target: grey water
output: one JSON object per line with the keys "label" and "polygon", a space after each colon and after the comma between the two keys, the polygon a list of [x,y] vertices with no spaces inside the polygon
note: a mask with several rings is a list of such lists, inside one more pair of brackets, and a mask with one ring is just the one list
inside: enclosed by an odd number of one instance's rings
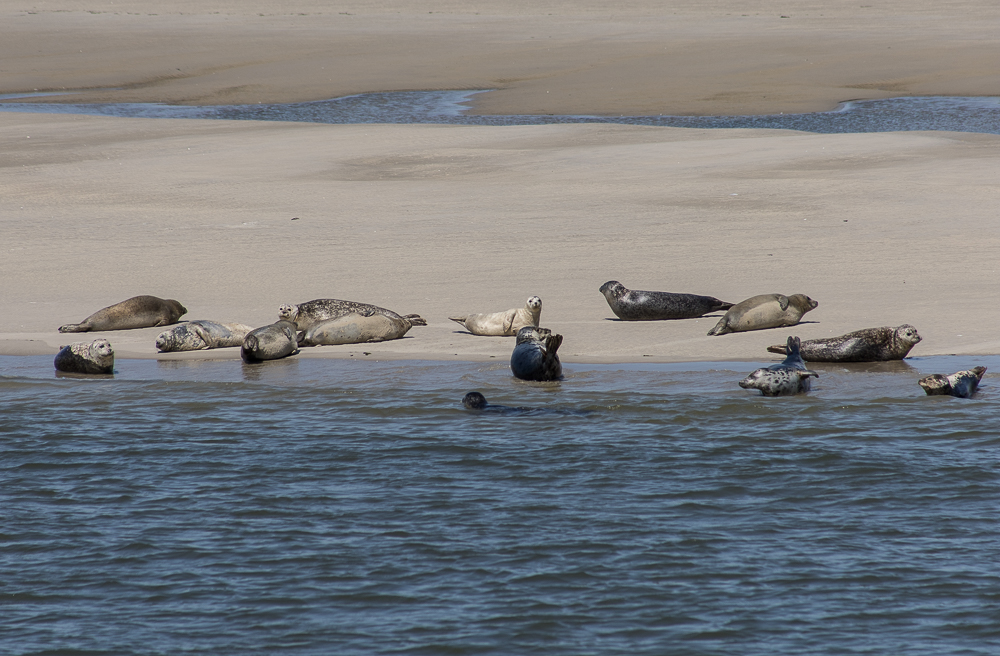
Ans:
{"label": "grey water", "polygon": [[[188,106],[146,103],[73,104],[69,103],[0,102],[0,111],[89,114],[125,117],[287,121],[345,124],[372,123],[439,123],[469,125],[529,125],[575,123],[604,123],[695,128],[757,128],[786,129],[822,133],[854,133],[929,130],[957,131],[1000,134],[1000,97],[908,97],[877,100],[860,100],[844,102],[835,110],[827,112],[749,116],[669,116],[507,115],[476,115],[467,113],[469,100],[482,90],[446,90],[374,93],[349,96],[329,100],[283,104],[259,104],[220,106]],[[16,94],[7,94],[3,99],[13,99]]]}
{"label": "grey water", "polygon": [[[737,380],[764,362],[608,365],[565,364],[566,380],[543,384],[515,381],[504,363],[288,359],[251,366],[236,360],[118,360],[114,377],[58,376],[49,357],[3,357],[0,364],[0,644],[10,654],[365,654],[744,654],[997,654],[1000,645],[1000,357],[936,357],[867,365],[812,365],[821,373],[809,394],[771,399],[738,387]],[[950,373],[979,363],[990,367],[975,398],[926,397],[915,381],[925,373]],[[491,414],[465,410],[460,399],[471,389],[519,411]]]}

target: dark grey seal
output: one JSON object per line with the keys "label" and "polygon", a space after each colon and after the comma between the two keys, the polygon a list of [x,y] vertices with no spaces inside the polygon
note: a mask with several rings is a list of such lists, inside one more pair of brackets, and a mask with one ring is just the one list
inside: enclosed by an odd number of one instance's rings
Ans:
{"label": "dark grey seal", "polygon": [[81,374],[113,374],[114,362],[114,352],[108,340],[104,339],[99,339],[92,342],[81,342],[61,347],[54,360],[55,369],[61,372]]}
{"label": "dark grey seal", "polygon": [[527,326],[519,330],[516,337],[516,344],[511,356],[510,365],[513,375],[519,379],[531,381],[548,381],[559,380],[562,376],[561,363],[556,353],[563,340],[562,335],[554,334],[549,329]]}
{"label": "dark grey seal", "polygon": [[336,299],[316,299],[308,302],[296,305],[282,305],[279,309],[278,315],[280,320],[288,321],[296,325],[298,331],[307,331],[318,323],[335,319],[354,313],[366,317],[380,314],[393,319],[407,319],[411,326],[426,326],[426,321],[416,314],[400,315],[390,310],[370,304]]}
{"label": "dark grey seal", "polygon": [[78,324],[69,324],[59,327],[58,331],[62,333],[96,331],[124,330],[169,325],[177,322],[180,317],[187,312],[186,308],[175,300],[169,299],[165,300],[154,296],[144,295],[134,297],[99,310]]}
{"label": "dark grey seal", "polygon": [[287,321],[278,321],[278,322],[252,330],[245,336],[241,349],[241,357],[243,361],[251,364],[269,360],[274,360],[298,353],[295,325]]}
{"label": "dark grey seal", "polygon": [[950,375],[932,374],[918,380],[919,384],[924,390],[927,395],[949,395],[960,398],[970,398],[977,390],[980,382],[987,368],[983,366],[977,366],[969,370],[960,371]]}
{"label": "dark grey seal", "polygon": [[605,297],[613,313],[623,321],[642,321],[696,318],[715,311],[728,310],[733,304],[722,301],[714,297],[683,293],[631,290],[627,289],[619,281],[608,281],[598,289]]}
{"label": "dark grey seal", "polygon": [[739,382],[740,387],[747,389],[759,389],[764,396],[787,396],[809,391],[811,387],[810,377],[818,377],[817,373],[807,369],[800,355],[800,338],[790,336],[787,341],[787,347],[788,354],[784,361],[778,364],[756,370]]}
{"label": "dark grey seal", "polygon": [[[837,337],[808,340],[801,343],[801,354],[804,361],[817,362],[871,362],[897,360],[902,360],[921,339],[916,328],[907,323],[897,327],[882,327],[863,329]],[[767,348],[770,353],[786,353],[786,346],[774,345]]]}

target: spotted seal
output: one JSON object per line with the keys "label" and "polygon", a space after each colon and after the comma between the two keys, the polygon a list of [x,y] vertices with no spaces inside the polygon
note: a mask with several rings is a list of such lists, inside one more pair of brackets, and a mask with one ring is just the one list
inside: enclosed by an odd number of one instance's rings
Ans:
{"label": "spotted seal", "polygon": [[170,299],[165,300],[154,296],[140,295],[104,308],[94,313],[78,324],[66,324],[57,329],[62,333],[135,329],[169,325],[174,323],[188,311],[178,301]]}
{"label": "spotted seal", "polygon": [[980,382],[987,368],[983,366],[977,366],[969,370],[960,371],[950,375],[932,374],[920,379],[918,382],[927,395],[949,395],[961,398],[970,398],[977,390]]}
{"label": "spotted seal", "polygon": [[[904,324],[897,327],[881,327],[864,329],[836,337],[807,340],[801,343],[801,351],[803,360],[813,362],[868,362],[900,360],[906,357],[909,352],[921,339],[916,328],[908,324]],[[775,353],[785,353],[785,347],[781,345],[767,347],[768,351]]]}
{"label": "spotted seal", "polygon": [[295,324],[283,320],[252,330],[245,336],[241,349],[241,358],[248,363],[255,363],[283,358],[298,353]]}
{"label": "spotted seal", "polygon": [[624,287],[620,282],[612,280],[603,284],[599,290],[605,297],[613,313],[623,321],[642,321],[696,318],[715,311],[727,310],[734,305],[713,297],[683,293],[631,290]]}
{"label": "spotted seal", "polygon": [[109,341],[105,339],[99,339],[92,342],[80,342],[61,347],[54,360],[55,369],[61,372],[83,374],[114,374],[114,351]]}
{"label": "spotted seal", "polygon": [[188,351],[242,346],[246,334],[252,330],[252,326],[236,323],[221,323],[205,320],[195,320],[182,323],[158,335],[155,342],[156,348],[161,352],[167,352]]}
{"label": "spotted seal", "polygon": [[516,336],[519,330],[527,326],[538,327],[542,305],[541,297],[533,296],[528,298],[524,307],[512,309],[500,312],[475,314],[451,317],[449,319],[462,325],[474,335],[487,336]]}
{"label": "spotted seal", "polygon": [[367,317],[379,314],[395,319],[403,318],[408,319],[412,326],[426,326],[426,321],[416,314],[400,315],[390,310],[370,304],[336,299],[316,299],[297,305],[281,305],[278,314],[279,320],[289,321],[296,325],[298,331],[307,331],[316,324],[321,322],[339,318],[352,313]]}
{"label": "spotted seal", "polygon": [[708,332],[710,336],[794,325],[798,323],[803,315],[818,306],[818,302],[801,293],[788,296],[777,294],[764,294],[752,297],[732,306],[712,330]]}
{"label": "spotted seal", "polygon": [[756,370],[739,382],[740,387],[746,389],[758,389],[765,396],[788,396],[803,392],[808,392],[811,387],[811,377],[818,377],[818,373],[807,369],[800,355],[800,338],[790,336],[787,341],[787,350],[788,354],[784,361],[778,364]]}
{"label": "spotted seal", "polygon": [[306,346],[352,344],[393,340],[403,337],[413,324],[408,318],[398,316],[392,317],[382,314],[374,314],[367,316],[356,313],[351,313],[315,324],[307,330],[300,333],[298,339],[298,345]]}
{"label": "spotted seal", "polygon": [[513,375],[520,379],[532,381],[548,381],[557,380],[562,377],[561,363],[556,352],[561,344],[563,339],[562,335],[552,333],[549,329],[528,326],[520,329],[516,336],[516,344],[511,356],[510,365]]}

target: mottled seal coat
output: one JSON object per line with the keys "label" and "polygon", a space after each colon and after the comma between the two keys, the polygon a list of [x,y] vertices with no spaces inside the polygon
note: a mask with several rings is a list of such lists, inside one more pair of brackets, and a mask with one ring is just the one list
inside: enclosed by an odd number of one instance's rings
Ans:
{"label": "mottled seal coat", "polygon": [[180,317],[187,312],[186,308],[175,300],[169,299],[165,300],[154,296],[143,295],[134,297],[99,310],[80,323],[63,325],[58,330],[62,333],[96,331],[122,330],[169,325],[177,322]]}
{"label": "mottled seal coat", "polygon": [[734,305],[713,297],[682,293],[630,290],[617,281],[608,281],[598,289],[604,295],[613,313],[623,321],[642,321],[696,318],[715,311],[727,310]]}
{"label": "mottled seal coat", "polygon": [[221,323],[205,320],[196,320],[182,323],[158,335],[155,342],[156,348],[161,352],[188,351],[242,346],[246,334],[252,330],[252,326],[236,323]]}
{"label": "mottled seal coat", "polygon": [[381,314],[366,316],[354,312],[340,317],[315,324],[307,330],[300,333],[298,337],[298,345],[306,346],[352,344],[387,341],[401,338],[413,325],[409,319],[400,316],[392,317]]}
{"label": "mottled seal coat", "polygon": [[[807,340],[801,343],[801,353],[804,360],[812,362],[871,362],[903,359],[921,339],[915,327],[907,323],[896,327],[881,327],[864,329],[836,337]],[[786,353],[785,347],[781,345],[767,347],[768,351],[775,353]]]}
{"label": "mottled seal coat", "polygon": [[113,374],[114,360],[114,350],[107,339],[99,339],[92,342],[80,342],[61,347],[54,360],[55,370],[62,372],[82,374]]}
{"label": "mottled seal coat", "polygon": [[507,310],[502,312],[486,313],[449,317],[449,319],[463,325],[474,335],[487,336],[515,336],[523,327],[538,327],[542,305],[541,297],[533,296],[528,298],[524,307]]}
{"label": "mottled seal coat", "polygon": [[301,331],[306,331],[318,323],[338,318],[352,313],[367,317],[379,314],[393,319],[406,318],[412,326],[426,326],[426,321],[416,314],[400,315],[390,310],[370,304],[336,299],[317,299],[297,305],[282,305],[279,309],[278,316],[280,320],[292,322]]}
{"label": "mottled seal coat", "polygon": [[511,356],[510,365],[513,375],[520,379],[532,381],[549,381],[556,380],[562,377],[561,363],[556,353],[563,340],[562,335],[554,334],[549,329],[527,326],[519,330],[516,336],[516,344]]}
{"label": "mottled seal coat", "polygon": [[788,354],[784,361],[778,364],[756,370],[739,382],[740,387],[746,389],[758,389],[765,396],[787,396],[809,391],[811,387],[810,377],[818,377],[817,373],[807,369],[800,355],[800,338],[790,336],[787,341],[787,350]]}
{"label": "mottled seal coat", "polygon": [[983,366],[978,366],[968,370],[960,371],[950,375],[932,374],[919,380],[919,385],[923,388],[927,395],[949,395],[961,398],[969,398],[975,393],[982,378],[987,369]]}
{"label": "mottled seal coat", "polygon": [[818,306],[818,302],[802,294],[787,296],[779,294],[765,294],[752,297],[732,306],[714,328],[708,332],[709,336],[794,325],[798,323],[803,315]]}
{"label": "mottled seal coat", "polygon": [[241,358],[248,363],[255,363],[283,358],[298,353],[295,324],[287,321],[278,321],[278,322],[252,330],[245,336],[241,350]]}

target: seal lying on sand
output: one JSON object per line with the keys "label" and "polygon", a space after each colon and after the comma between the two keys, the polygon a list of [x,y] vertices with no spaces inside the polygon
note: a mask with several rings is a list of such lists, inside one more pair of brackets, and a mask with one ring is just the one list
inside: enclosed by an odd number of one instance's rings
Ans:
{"label": "seal lying on sand", "polygon": [[919,380],[919,385],[923,388],[927,395],[949,395],[961,398],[970,398],[976,391],[983,375],[988,368],[982,366],[978,366],[969,370],[961,371],[947,376],[939,374],[931,374]]}
{"label": "seal lying on sand", "polygon": [[393,319],[407,318],[412,326],[426,326],[426,321],[416,314],[400,315],[390,310],[374,305],[337,299],[317,299],[297,305],[282,305],[279,309],[278,315],[280,320],[292,322],[301,331],[306,331],[318,323],[341,317],[353,313],[367,317],[380,314]]}
{"label": "seal lying on sand", "polygon": [[300,333],[298,339],[298,345],[305,346],[351,344],[392,340],[402,338],[412,325],[410,319],[398,316],[392,317],[382,314],[374,314],[367,316],[356,313],[350,313],[340,317],[315,324],[307,330]]}
{"label": "seal lying on sand", "polygon": [[818,302],[802,294],[795,294],[787,297],[780,294],[765,294],[752,297],[732,306],[714,328],[708,332],[709,336],[795,325],[804,314],[818,306]]}
{"label": "seal lying on sand", "polygon": [[241,358],[248,363],[256,363],[268,360],[274,360],[298,353],[295,325],[287,321],[278,321],[278,322],[252,330],[245,336],[241,350]]}
{"label": "seal lying on sand", "polygon": [[167,300],[152,296],[144,295],[134,297],[99,310],[78,324],[69,324],[59,327],[58,331],[62,333],[96,331],[122,330],[169,325],[175,323],[188,310],[176,300]]}
{"label": "seal lying on sand", "polygon": [[557,380],[562,377],[561,363],[556,353],[563,340],[562,335],[554,334],[548,329],[529,326],[520,329],[517,334],[515,347],[510,360],[510,365],[513,375],[520,379],[532,381],[548,381]]}
{"label": "seal lying on sand", "polygon": [[539,325],[542,302],[539,296],[533,296],[528,298],[524,307],[507,310],[502,312],[486,313],[449,317],[449,319],[463,325],[474,335],[487,336],[512,336],[517,335],[520,329],[528,326],[535,327]]}
{"label": "seal lying on sand", "polygon": [[617,281],[608,281],[598,289],[605,297],[611,309],[617,317],[625,321],[639,321],[696,318],[711,312],[730,309],[733,305],[713,297],[682,293],[630,290]]}
{"label": "seal lying on sand", "polygon": [[205,320],[197,320],[182,323],[169,330],[163,332],[158,335],[155,342],[156,348],[161,352],[187,351],[242,346],[246,334],[252,330],[251,326],[235,323],[227,323],[223,324]]}
{"label": "seal lying on sand", "polygon": [[56,370],[62,372],[84,374],[113,374],[114,360],[114,352],[108,340],[104,339],[99,339],[92,342],[81,342],[62,347],[55,357],[54,364]]}
{"label": "seal lying on sand", "polygon": [[[801,343],[801,353],[804,360],[814,362],[871,362],[903,359],[921,339],[914,326],[907,324],[896,327],[881,327],[864,329],[836,337],[807,340]],[[786,347],[778,344],[767,348],[770,353],[786,353]]]}
{"label": "seal lying on sand", "polygon": [[759,389],[764,396],[786,396],[809,391],[811,387],[810,377],[818,377],[817,373],[807,369],[800,355],[800,338],[789,336],[787,343],[788,355],[784,361],[778,364],[756,370],[739,382],[740,387],[746,389]]}

